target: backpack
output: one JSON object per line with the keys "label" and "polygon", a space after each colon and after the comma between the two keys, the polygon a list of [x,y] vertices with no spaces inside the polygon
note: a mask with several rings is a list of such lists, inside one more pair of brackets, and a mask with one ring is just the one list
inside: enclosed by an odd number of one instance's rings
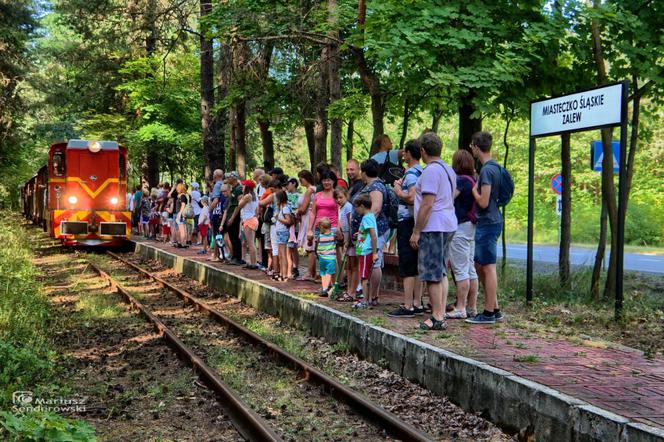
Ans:
{"label": "backpack", "polygon": [[504,207],[509,203],[513,196],[515,187],[513,179],[509,172],[505,168],[501,166],[497,163],[494,165],[499,168],[500,183],[496,200],[498,207]]}
{"label": "backpack", "polygon": [[263,214],[262,219],[263,223],[267,225],[271,225],[273,224],[272,220],[274,216],[274,209],[272,205],[268,205],[270,206],[267,206]]}
{"label": "backpack", "polygon": [[189,196],[185,196],[187,197],[187,203],[183,212],[183,217],[186,219],[193,219],[194,217],[194,211],[193,207],[191,203],[191,199]]}
{"label": "backpack", "polygon": [[[471,208],[467,213],[469,219],[472,224],[476,224],[477,222],[477,205],[475,200],[473,197],[473,202],[471,206]],[[475,187],[476,183],[476,181],[471,177],[467,175],[458,175],[458,177],[463,178],[470,182],[472,187]]]}
{"label": "backpack", "polygon": [[[385,216],[386,216],[390,229],[396,229],[398,226],[398,216],[399,200],[394,190],[391,186],[386,185],[387,195],[387,204]],[[385,201],[382,206],[385,207]]]}
{"label": "backpack", "polygon": [[393,163],[391,161],[390,151],[387,150],[385,160],[381,166],[379,173],[379,177],[383,182],[384,184],[392,186],[394,182],[398,178],[392,173],[395,169],[400,170],[399,177],[403,176],[404,170],[405,170],[401,165]]}

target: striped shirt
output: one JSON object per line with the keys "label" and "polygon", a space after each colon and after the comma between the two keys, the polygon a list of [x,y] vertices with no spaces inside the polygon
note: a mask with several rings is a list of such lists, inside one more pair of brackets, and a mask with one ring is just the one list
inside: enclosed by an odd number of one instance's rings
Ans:
{"label": "striped shirt", "polygon": [[336,242],[334,234],[330,233],[320,233],[318,247],[318,254],[320,259],[325,260],[336,260]]}

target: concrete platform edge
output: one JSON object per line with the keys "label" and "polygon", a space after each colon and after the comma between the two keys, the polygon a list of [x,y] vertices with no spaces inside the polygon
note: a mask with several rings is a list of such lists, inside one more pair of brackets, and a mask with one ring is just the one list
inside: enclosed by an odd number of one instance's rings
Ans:
{"label": "concrete platform edge", "polygon": [[232,294],[258,310],[278,317],[285,323],[306,331],[331,343],[344,343],[354,353],[367,360],[381,365],[434,392],[448,397],[467,411],[481,412],[483,416],[510,432],[519,434],[524,439],[559,441],[608,441],[639,442],[664,441],[664,430],[633,421],[512,373],[419,341],[381,327],[371,325],[355,317],[262,283],[226,271],[207,264],[176,255],[144,243],[136,243],[135,252],[145,258],[154,259],[182,274],[225,293]]}

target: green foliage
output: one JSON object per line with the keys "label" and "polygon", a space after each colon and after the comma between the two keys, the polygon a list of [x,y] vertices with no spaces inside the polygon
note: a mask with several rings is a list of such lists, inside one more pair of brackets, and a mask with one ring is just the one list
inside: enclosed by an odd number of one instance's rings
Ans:
{"label": "green foliage", "polygon": [[4,428],[9,441],[20,441],[41,442],[45,441],[54,442],[74,442],[95,441],[95,429],[83,421],[71,420],[53,413],[41,412],[17,415],[4,411],[0,413],[0,426]]}

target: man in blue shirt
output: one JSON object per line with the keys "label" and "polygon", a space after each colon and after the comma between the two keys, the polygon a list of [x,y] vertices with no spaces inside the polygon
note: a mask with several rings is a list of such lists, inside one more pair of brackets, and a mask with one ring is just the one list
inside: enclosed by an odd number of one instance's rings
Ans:
{"label": "man in blue shirt", "polygon": [[477,205],[477,222],[475,238],[475,261],[477,273],[484,288],[485,296],[485,304],[484,311],[465,321],[474,324],[491,324],[504,321],[504,316],[500,311],[497,299],[497,274],[496,270],[497,250],[497,241],[502,231],[503,221],[497,202],[497,197],[500,191],[501,179],[500,167],[491,157],[492,137],[490,133],[482,131],[472,135],[470,146],[473,154],[482,164],[477,185],[472,191]]}
{"label": "man in blue shirt", "polygon": [[420,161],[421,155],[421,145],[418,140],[410,140],[405,144],[404,157],[408,167],[403,178],[394,182],[394,190],[399,200],[397,235],[397,247],[399,259],[399,273],[404,285],[404,302],[395,310],[387,314],[391,317],[412,317],[423,314],[424,310],[421,305],[421,285],[418,277],[418,251],[412,247],[409,242],[414,226],[414,202],[417,182],[423,171]]}

